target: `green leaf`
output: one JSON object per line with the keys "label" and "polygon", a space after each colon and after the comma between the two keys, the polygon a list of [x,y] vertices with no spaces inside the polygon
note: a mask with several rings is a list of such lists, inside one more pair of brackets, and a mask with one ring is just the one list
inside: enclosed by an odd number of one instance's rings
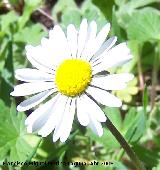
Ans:
{"label": "green leaf", "polygon": [[[104,128],[104,133],[102,137],[99,137],[93,133],[89,128],[88,132],[88,136],[89,136],[94,140],[102,144],[107,148],[110,149],[114,149],[119,147],[120,146],[116,139],[115,138],[111,133],[109,130]],[[118,130],[120,130],[122,125],[122,121],[120,113],[118,109],[116,108],[110,108],[106,107],[103,109],[107,117],[109,117],[109,118]]]}
{"label": "green leaf", "polygon": [[108,166],[104,166],[100,164],[101,165],[89,165],[87,168],[87,170],[96,170],[94,169],[99,170],[106,170],[106,167]]}
{"label": "green leaf", "polygon": [[92,1],[103,13],[107,19],[111,22],[112,20],[112,11],[114,4],[114,0],[92,0]]}
{"label": "green leaf", "polygon": [[116,5],[120,6],[124,5],[126,0],[115,0]]}
{"label": "green leaf", "polygon": [[146,114],[148,103],[148,93],[147,86],[145,86],[143,93],[143,105],[144,111]]}
{"label": "green leaf", "polygon": [[38,149],[34,158],[34,160],[39,161],[50,161],[54,159],[58,159],[63,153],[65,151],[68,149],[68,145],[66,145],[66,143],[59,145],[55,145],[57,144],[53,143],[52,136],[53,138],[52,134],[51,134],[42,141]]}
{"label": "green leaf", "polygon": [[9,0],[9,2],[13,5],[20,3],[19,2],[19,0]]}
{"label": "green leaf", "polygon": [[152,169],[151,168],[156,166],[158,163],[158,161],[160,158],[159,154],[144,147],[137,144],[134,144],[133,147],[133,149],[135,152],[143,162],[147,165],[148,169]]}
{"label": "green leaf", "polygon": [[127,167],[125,166],[120,162],[115,162],[114,160],[113,165],[111,165],[111,167],[116,168],[118,170],[127,170]]}
{"label": "green leaf", "polygon": [[93,140],[96,142],[97,142],[103,145],[105,148],[110,150],[111,149],[119,148],[120,146],[120,145],[108,129],[103,128],[103,132],[104,130],[102,137],[100,137],[93,133],[94,132],[89,129],[87,131],[87,136],[88,136]]}
{"label": "green leaf", "polygon": [[92,0],[86,0],[82,5],[81,10],[82,12],[82,16],[83,18],[87,18],[89,22],[90,21],[95,20],[97,24],[98,28],[98,32],[101,29],[104,24],[106,24],[106,20],[105,16],[98,7],[94,4]]}
{"label": "green leaf", "polygon": [[61,16],[64,12],[65,14],[66,9],[68,11],[70,9],[75,10],[73,9],[78,9],[76,3],[75,4],[74,0],[70,0],[66,1],[62,0],[59,0],[55,5],[53,9],[52,10],[52,15],[55,20],[55,21],[59,22],[57,21],[61,21]]}
{"label": "green leaf", "polygon": [[16,13],[13,11],[10,12],[4,15],[1,15],[0,18],[1,32],[2,30],[5,34],[7,31],[7,34],[10,30],[10,26],[9,28],[10,24],[12,24],[17,21],[18,17]]}
{"label": "green leaf", "polygon": [[29,19],[32,12],[40,5],[42,1],[40,0],[33,0],[35,1],[29,0],[25,0],[25,4],[22,16],[19,18],[18,25],[20,30],[23,28]]}
{"label": "green leaf", "polygon": [[0,42],[1,43],[0,54],[0,71],[1,73],[4,67],[5,61],[5,60],[8,50],[8,39],[6,38],[5,40],[4,38],[2,42]]}
{"label": "green leaf", "polygon": [[8,43],[6,47],[7,51],[6,49],[6,56],[4,68],[2,72],[2,77],[0,89],[0,97],[5,103],[6,104],[9,106],[11,103],[10,97],[10,93],[12,89],[14,78],[13,60],[13,43],[11,39],[9,42],[8,40]]}
{"label": "green leaf", "polygon": [[126,30],[129,23],[132,22],[132,18],[135,18],[135,14],[133,13],[137,10],[136,9],[144,6],[151,3],[157,2],[160,0],[132,0],[128,1],[120,0],[116,0],[116,4],[120,6],[118,11],[116,13],[118,23]]}
{"label": "green leaf", "polygon": [[118,23],[116,16],[116,11],[114,6],[112,13],[112,33],[117,36],[118,39],[121,43],[123,41],[122,32],[122,31]]}
{"label": "green leaf", "polygon": [[104,15],[98,7],[92,3],[92,0],[87,0],[83,2],[80,8],[78,8],[74,0],[65,1],[61,0],[57,2],[52,11],[52,15],[54,19],[58,22],[60,22],[65,29],[68,24],[74,24],[78,29],[81,22],[82,18],[87,18],[89,22],[90,21],[94,20],[97,22],[98,30],[106,23],[106,20]]}
{"label": "green leaf", "polygon": [[78,28],[80,24],[81,20],[81,14],[79,10],[75,8],[71,9],[73,8],[70,9],[69,7],[69,9],[64,11],[62,15],[62,20],[61,18],[62,22],[62,23],[64,26],[65,27],[70,24],[73,24]]}
{"label": "green leaf", "polygon": [[145,9],[135,11],[130,19],[130,21],[128,27],[127,32],[129,39],[134,40],[141,41],[139,42],[152,41],[156,41],[160,40],[160,31],[159,33],[160,27],[160,12],[157,10],[153,8],[143,8]]}
{"label": "green leaf", "polygon": [[150,4],[156,2],[160,2],[160,0],[131,0],[125,5],[131,8],[139,8]]}
{"label": "green leaf", "polygon": [[46,33],[42,30],[42,26],[40,24],[36,24],[29,27],[26,27],[15,34],[14,35],[14,41],[17,42],[21,42],[29,44],[35,45],[39,44],[42,37],[46,35]]}
{"label": "green leaf", "polygon": [[134,142],[138,141],[140,138],[144,133],[146,129],[146,117],[143,111],[144,110],[142,110],[138,112],[133,122],[132,121],[125,135],[125,139],[127,139],[127,141]]}
{"label": "green leaf", "polygon": [[135,121],[136,113],[136,108],[132,107],[133,108],[130,108],[128,112],[127,112],[123,121],[123,132],[126,133],[130,127]]}
{"label": "green leaf", "polygon": [[107,117],[109,117],[109,118],[117,129],[121,129],[122,127],[122,120],[120,112],[118,108],[114,108],[106,107],[105,106],[104,111]]}
{"label": "green leaf", "polygon": [[159,170],[160,168],[160,160],[157,166],[152,168],[152,170]]}
{"label": "green leaf", "polygon": [[34,147],[36,147],[39,137],[29,134],[26,133],[26,129],[24,124],[25,116],[22,112],[17,115],[16,109],[14,105],[12,105],[11,109],[10,109],[4,105],[3,101],[0,100],[0,108],[1,106],[0,117],[1,117],[0,122],[0,160],[5,159],[8,154],[9,156],[9,161],[19,161],[23,162],[27,160],[27,159],[33,151]]}

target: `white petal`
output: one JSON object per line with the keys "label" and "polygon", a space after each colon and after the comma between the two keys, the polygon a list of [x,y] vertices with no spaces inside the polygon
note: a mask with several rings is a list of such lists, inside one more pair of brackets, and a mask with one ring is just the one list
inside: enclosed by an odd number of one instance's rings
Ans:
{"label": "white petal", "polygon": [[38,94],[33,96],[34,97],[31,97],[28,99],[22,102],[17,106],[17,110],[21,112],[21,111],[25,111],[31,109],[33,107],[34,107],[43,101],[49,96],[57,90],[55,89],[51,90],[49,90],[39,93]]}
{"label": "white petal", "polygon": [[[53,142],[56,142],[60,137],[62,132],[63,134],[64,132],[63,125],[64,121],[68,121],[68,120],[67,116],[69,116],[70,112],[69,114],[68,110],[70,106],[71,99],[69,98],[68,98],[63,108],[63,111],[61,108],[61,115],[59,121],[58,120],[56,126],[53,137]],[[66,116],[67,113],[69,115]]]}
{"label": "white petal", "polygon": [[63,118],[62,127],[61,135],[60,136],[60,140],[61,142],[65,142],[70,134],[72,128],[72,124],[74,119],[75,111],[75,99],[72,99],[72,103],[71,104],[68,108],[69,109],[65,110],[65,114]]}
{"label": "white petal", "polygon": [[44,71],[48,73],[53,73],[53,68],[52,66],[48,66],[46,62],[47,61],[49,60],[46,59],[46,55],[43,48],[40,45],[35,47],[30,45],[28,45],[24,48],[26,49],[26,54],[27,58],[33,66],[40,70]]}
{"label": "white petal", "polygon": [[60,95],[60,96],[57,100],[55,104],[50,117],[46,122],[42,128],[38,131],[38,134],[44,137],[48,136],[54,129],[59,122],[60,122],[63,115],[64,114],[62,114],[65,108],[66,103],[67,99],[67,97]]}
{"label": "white petal", "polygon": [[38,81],[40,82],[26,83],[24,83],[16,86],[14,87],[14,91],[12,92],[11,93],[12,96],[24,96],[33,94],[47,90],[55,88],[54,83],[55,82],[42,82]]}
{"label": "white petal", "polygon": [[90,122],[89,126],[92,130],[94,133],[100,137],[103,135],[103,129],[101,123],[96,120],[93,118],[92,117],[90,114],[91,118],[90,116]]}
{"label": "white petal", "polygon": [[80,25],[80,28],[78,36],[78,47],[77,58],[79,58],[81,56],[82,52],[84,49],[87,37],[88,29],[87,19],[83,19]]}
{"label": "white petal", "polygon": [[[62,29],[59,25],[55,25],[53,29],[49,31],[49,39],[43,38],[42,37],[41,43],[42,44],[36,47],[30,46],[26,46],[26,51],[28,52],[26,54],[28,59],[32,64],[34,66],[39,69],[50,73],[54,69],[55,65],[56,66],[62,61],[67,58],[70,58],[71,56],[70,50],[68,44],[67,39]],[[51,68],[51,71],[50,70]]]}
{"label": "white petal", "polygon": [[94,53],[97,52],[105,40],[110,30],[110,25],[108,22],[101,30],[98,34],[95,40],[95,45],[93,51],[94,49]]}
{"label": "white petal", "polygon": [[67,39],[62,29],[59,25],[55,25],[53,29],[54,30],[50,30],[49,35],[49,40],[50,42],[48,46],[49,49],[48,49],[51,55],[50,56],[50,61],[49,59],[50,63],[52,60],[54,64],[58,65],[60,63],[64,60],[71,57],[70,49],[68,43]]}
{"label": "white petal", "polygon": [[35,123],[37,119],[42,118],[44,118],[46,121],[46,118],[48,118],[50,114],[50,112],[53,107],[59,96],[59,94],[58,94],[55,96],[50,100],[44,104],[42,105],[37,109],[30,114],[25,121],[25,125],[30,126],[31,126]]}
{"label": "white petal", "polygon": [[83,100],[84,104],[85,102],[84,108],[85,108],[87,113],[91,115],[89,116],[95,117],[93,118],[100,122],[104,122],[106,121],[106,117],[104,113],[98,105],[91,99],[86,95],[84,95]]}
{"label": "white petal", "polygon": [[32,126],[30,125],[28,126],[27,127],[27,133],[32,133]]}
{"label": "white petal", "polygon": [[[98,61],[94,63],[97,66],[93,66],[93,74],[97,73],[103,70],[105,70],[114,66],[117,66],[123,64],[128,61],[132,58],[132,54],[131,56],[130,51],[126,44],[127,43],[122,43],[118,45],[113,48],[106,53],[104,54],[106,55],[101,54],[103,55],[99,56],[99,60]],[[96,64],[98,63],[101,63],[97,65]]]}
{"label": "white petal", "polygon": [[44,37],[41,39],[41,46],[43,47],[47,47],[49,43],[49,39]]}
{"label": "white petal", "polygon": [[[46,109],[45,113],[44,111],[45,115],[38,117],[36,121],[32,124],[32,132],[36,132],[44,126],[44,125],[50,117],[52,113],[53,104],[51,108],[50,106],[47,111]],[[29,126],[31,126],[30,124]]]}
{"label": "white petal", "polygon": [[78,97],[77,100],[77,116],[79,123],[83,126],[87,126],[89,123],[89,119],[88,114],[86,110],[86,108],[87,106],[88,108],[87,103],[85,103],[83,99],[84,97],[82,94],[79,99]]}
{"label": "white petal", "polygon": [[119,107],[123,104],[122,103],[118,98],[111,94],[106,91],[96,88],[92,87],[88,87],[87,91],[86,89],[87,93],[88,93],[98,102],[104,105],[112,107]]}
{"label": "white petal", "polygon": [[71,52],[72,58],[76,58],[77,48],[77,40],[78,42],[77,38],[77,34],[78,34],[76,29],[74,25],[73,24],[69,24],[71,25],[68,25],[67,30],[67,38],[68,42]]}
{"label": "white petal", "polygon": [[114,74],[106,76],[98,77],[93,77],[92,80],[91,85],[99,87],[106,90],[119,90],[123,89],[127,86],[126,83],[131,80],[132,80],[134,76],[131,74],[127,73],[124,73],[120,74]]}
{"label": "white petal", "polygon": [[42,71],[35,69],[26,68],[24,69],[17,69],[15,73],[16,80],[17,79],[23,81],[29,82],[38,81],[53,81],[54,76],[51,74],[46,73]]}
{"label": "white petal", "polygon": [[117,37],[112,37],[108,39],[100,48],[94,55],[92,60],[93,62],[96,58],[97,60],[97,56],[98,57],[101,55],[106,55],[106,54],[113,46],[116,42],[117,41]]}
{"label": "white petal", "polygon": [[86,43],[84,49],[82,53],[81,58],[86,59],[87,59],[87,58],[92,56],[94,51],[93,52],[94,44],[95,40],[97,31],[97,25],[95,21],[92,21],[89,25],[88,30]]}

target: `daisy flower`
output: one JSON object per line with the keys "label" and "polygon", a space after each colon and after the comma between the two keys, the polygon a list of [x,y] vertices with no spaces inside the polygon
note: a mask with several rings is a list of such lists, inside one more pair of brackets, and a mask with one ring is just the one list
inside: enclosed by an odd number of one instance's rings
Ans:
{"label": "daisy flower", "polygon": [[106,117],[105,115],[99,106],[99,103],[111,107],[120,107],[122,104],[120,100],[109,92],[111,90],[120,90],[126,88],[126,83],[132,79],[133,75],[128,73],[118,74],[109,74],[106,69],[125,63],[132,58],[130,52],[125,42],[115,46],[117,38],[113,37],[106,40],[107,35],[110,29],[110,24],[108,23],[103,27],[99,33],[97,33],[97,25],[95,21],[87,22],[87,19],[83,19],[78,31],[73,24],[68,25],[66,36],[65,34],[59,25],[55,25],[53,29],[49,31],[49,38],[42,38],[41,44],[35,47],[30,45],[26,45],[26,56],[34,68],[17,69],[14,76],[19,80],[25,82],[14,87],[14,91],[10,94],[13,96],[23,96],[34,95],[21,103],[17,107],[17,111],[26,111],[36,106],[46,99],[49,98],[46,103],[42,105],[30,114],[25,121],[28,133],[36,132],[43,137],[45,137],[54,131],[53,136],[53,142],[57,141],[59,138],[61,142],[66,141],[71,131],[75,113],[78,120],[81,125],[90,127],[97,135],[102,136],[103,130],[101,123],[106,121]]}

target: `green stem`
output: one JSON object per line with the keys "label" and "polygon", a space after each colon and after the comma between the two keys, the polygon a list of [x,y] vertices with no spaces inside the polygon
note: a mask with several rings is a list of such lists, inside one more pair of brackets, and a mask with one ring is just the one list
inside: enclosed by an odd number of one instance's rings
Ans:
{"label": "green stem", "polygon": [[[121,159],[125,152],[124,149],[121,149],[117,157],[119,161]],[[133,137],[136,132],[136,128],[135,128],[132,134],[127,142],[129,143],[132,139]]]}
{"label": "green stem", "polygon": [[27,161],[30,162],[36,153],[39,146],[40,146],[42,139],[41,137],[39,140],[40,141],[38,141],[36,146],[30,156],[28,157]]}
{"label": "green stem", "polygon": [[157,82],[158,72],[159,63],[160,49],[159,51],[160,46],[160,42],[158,42],[156,47],[155,49],[155,53],[153,66],[152,75],[152,80],[151,95],[151,108],[153,109],[155,102],[156,92],[157,94],[156,89]]}
{"label": "green stem", "polygon": [[146,170],[143,164],[139,159],[135,153],[131,148],[129,145],[120,133],[108,118],[106,122],[106,125],[107,127],[117,140],[126,152],[135,166],[137,170]]}

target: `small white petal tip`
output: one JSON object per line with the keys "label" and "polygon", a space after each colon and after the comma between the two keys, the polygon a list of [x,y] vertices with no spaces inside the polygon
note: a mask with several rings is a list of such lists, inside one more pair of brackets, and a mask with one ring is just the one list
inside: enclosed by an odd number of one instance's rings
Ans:
{"label": "small white petal tip", "polygon": [[15,95],[14,91],[10,93],[11,96],[15,96]]}
{"label": "small white petal tip", "polygon": [[122,105],[122,101],[121,100],[117,98],[117,100],[114,107],[121,107]]}
{"label": "small white petal tip", "polygon": [[29,109],[25,109],[25,108],[20,106],[19,104],[17,107],[17,111],[20,112],[22,112],[27,110]]}

